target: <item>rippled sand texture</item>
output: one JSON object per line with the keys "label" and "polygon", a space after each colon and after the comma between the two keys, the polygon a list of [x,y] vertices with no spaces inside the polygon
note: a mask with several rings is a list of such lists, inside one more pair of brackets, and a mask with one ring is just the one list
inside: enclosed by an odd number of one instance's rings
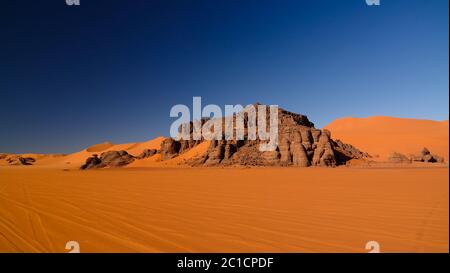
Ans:
{"label": "rippled sand texture", "polygon": [[448,168],[396,168],[372,169],[340,168],[330,169],[318,168],[298,169],[294,168],[244,169],[113,169],[89,171],[68,171],[31,167],[0,167],[0,252],[65,252],[66,241],[78,241],[83,252],[363,252],[367,241],[374,240],[380,243],[382,252],[448,252],[449,228]]}

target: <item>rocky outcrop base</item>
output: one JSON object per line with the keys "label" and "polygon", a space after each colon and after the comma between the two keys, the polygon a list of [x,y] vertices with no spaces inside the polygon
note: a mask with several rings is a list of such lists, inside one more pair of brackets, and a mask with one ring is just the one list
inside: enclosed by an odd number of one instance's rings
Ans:
{"label": "rocky outcrop base", "polygon": [[96,154],[95,154],[87,159],[85,164],[81,166],[81,169],[92,169],[96,168],[115,167],[119,167],[127,165],[135,160],[135,157],[129,154],[125,151],[110,151],[102,153],[100,157]]}

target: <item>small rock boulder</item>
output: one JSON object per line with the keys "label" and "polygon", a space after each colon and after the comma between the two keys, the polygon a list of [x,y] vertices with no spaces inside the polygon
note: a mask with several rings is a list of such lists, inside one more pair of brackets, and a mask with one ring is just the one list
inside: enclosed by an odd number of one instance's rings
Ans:
{"label": "small rock boulder", "polygon": [[81,169],[89,169],[96,168],[100,167],[100,166],[102,162],[98,156],[97,154],[93,154],[93,156],[88,158],[87,159],[84,165],[81,166]]}
{"label": "small rock boulder", "polygon": [[156,149],[146,149],[136,158],[141,159],[142,159],[150,157],[160,152]]}
{"label": "small rock boulder", "polygon": [[414,155],[411,157],[412,161],[417,162],[438,163],[443,163],[444,161],[445,160],[441,157],[433,154],[426,148],[423,148],[419,155]]}
{"label": "small rock boulder", "polygon": [[34,158],[28,157],[24,157],[17,155],[10,155],[5,158],[5,160],[11,165],[31,165],[36,161]]}
{"label": "small rock boulder", "polygon": [[81,166],[81,169],[91,169],[95,168],[114,167],[119,167],[127,165],[134,161],[135,159],[133,156],[122,150],[123,151],[109,151],[102,153],[100,157],[96,154],[95,154],[87,159],[85,164]]}
{"label": "small rock boulder", "polygon": [[105,166],[112,167],[120,167],[128,164],[134,161],[134,157],[126,152],[126,151],[121,150],[123,151],[108,151],[101,154],[100,158],[102,162]]}

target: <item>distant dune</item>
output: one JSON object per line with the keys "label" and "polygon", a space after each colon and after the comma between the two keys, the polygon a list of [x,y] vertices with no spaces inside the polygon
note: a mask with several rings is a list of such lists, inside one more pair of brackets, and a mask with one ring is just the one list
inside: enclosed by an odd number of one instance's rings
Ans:
{"label": "distant dune", "polygon": [[107,141],[102,143],[93,145],[87,148],[86,151],[91,152],[101,152],[113,146],[113,144],[111,142]]}
{"label": "distant dune", "polygon": [[[159,149],[162,141],[164,140],[164,137],[158,137],[156,138],[145,142],[141,142],[118,144],[114,144],[110,142],[105,142],[98,144],[93,145],[81,151],[70,154],[63,156],[54,156],[40,157],[34,165],[41,166],[72,169],[73,168],[80,168],[81,165],[85,163],[86,159],[94,154],[100,154],[104,152],[118,150],[116,151],[123,150],[136,157],[146,149]],[[0,165],[7,165],[6,163],[2,164],[0,161]]]}
{"label": "distant dune", "polygon": [[379,155],[379,159],[385,159],[393,152],[398,152],[406,155],[418,153],[423,147],[427,147],[432,153],[444,157],[448,162],[449,124],[448,120],[444,121],[437,121],[379,116],[366,118],[355,118],[351,117],[338,119],[327,125],[325,128],[331,131],[332,137],[351,144],[360,149],[373,155]]}

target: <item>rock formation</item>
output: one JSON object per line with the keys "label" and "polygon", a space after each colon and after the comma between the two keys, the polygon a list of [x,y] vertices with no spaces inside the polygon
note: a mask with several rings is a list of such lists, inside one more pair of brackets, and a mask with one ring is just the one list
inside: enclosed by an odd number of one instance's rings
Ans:
{"label": "rock formation", "polygon": [[390,162],[397,163],[406,163],[417,162],[438,163],[442,163],[445,161],[442,157],[432,154],[431,153],[427,148],[423,148],[421,152],[418,154],[408,157],[403,154],[395,152],[391,154],[388,158]]}
{"label": "rock formation", "polygon": [[[333,166],[345,164],[348,160],[358,158],[358,159],[371,157],[366,153],[364,153],[349,144],[345,144],[338,140],[335,141],[331,139],[331,133],[326,130],[321,130],[314,128],[314,124],[308,120],[306,116],[289,112],[280,108],[278,111],[278,122],[279,142],[275,151],[263,152],[259,151],[259,144],[264,143],[262,140],[249,140],[247,125],[249,121],[247,116],[244,116],[245,131],[244,136],[244,140],[225,140],[223,129],[222,130],[222,140],[212,140],[207,152],[202,156],[189,160],[187,163],[193,166],[220,166],[236,165],[259,166],[295,166],[299,167],[318,166]],[[170,159],[191,148],[202,141],[192,141],[192,129],[191,132],[191,139],[178,141],[169,138],[164,141],[161,146],[161,156],[162,160]],[[267,124],[269,124],[269,115],[267,112]],[[226,123],[222,118],[222,124]],[[233,119],[235,125],[235,115]]]}
{"label": "rock formation", "polygon": [[[278,145],[274,151],[261,152],[258,147],[268,141],[249,139],[248,130],[248,124],[253,121],[248,119],[248,115],[243,115],[244,127],[244,140],[225,140],[225,118],[218,121],[222,123],[222,140],[214,140],[210,141],[209,147],[204,154],[192,158],[186,159],[185,163],[192,166],[230,166],[234,165],[247,166],[293,166],[297,167],[320,166],[335,166],[344,164],[353,159],[365,159],[371,157],[366,153],[362,152],[356,148],[339,140],[333,140],[329,131],[314,128],[314,124],[304,115],[297,114],[278,108]],[[206,140],[193,140],[193,124],[191,121],[189,130],[190,139],[177,141],[171,138],[165,139],[161,144],[160,150],[152,149],[146,149],[139,156],[134,157],[125,151],[110,151],[102,153],[99,157],[95,154],[87,159],[85,164],[80,168],[87,169],[124,166],[136,160],[147,158],[159,153],[162,161],[174,158],[198,145]],[[233,131],[236,132],[236,114],[230,117],[233,121]],[[269,108],[266,117],[266,125],[270,124]],[[205,124],[208,120],[203,118],[200,123]],[[254,106],[257,110],[258,103]]]}
{"label": "rock formation", "polygon": [[83,169],[103,168],[106,167],[120,167],[128,164],[134,161],[136,158],[129,154],[125,151],[109,151],[102,153],[100,157],[96,154],[95,154],[87,159],[85,164],[80,168]]}
{"label": "rock formation", "polygon": [[150,157],[160,152],[156,149],[146,149],[138,156],[137,157],[138,159],[142,159]]}
{"label": "rock formation", "polygon": [[8,156],[4,157],[5,161],[9,163],[11,165],[31,165],[36,161],[34,158],[28,157],[23,157],[19,155],[6,155]]}
{"label": "rock formation", "polygon": [[415,162],[424,162],[435,163],[440,162],[441,164],[444,160],[440,157],[431,153],[428,149],[424,147],[419,155],[413,155],[411,159],[411,160]]}
{"label": "rock formation", "polygon": [[86,160],[85,164],[81,166],[81,169],[87,169],[98,168],[102,162],[100,158],[99,159],[97,154],[93,154],[93,156],[86,159]]}
{"label": "rock formation", "polygon": [[181,146],[181,142],[180,141],[176,141],[171,138],[167,138],[161,143],[161,147],[160,151],[162,160],[165,160],[170,159],[178,155],[180,151]]}

